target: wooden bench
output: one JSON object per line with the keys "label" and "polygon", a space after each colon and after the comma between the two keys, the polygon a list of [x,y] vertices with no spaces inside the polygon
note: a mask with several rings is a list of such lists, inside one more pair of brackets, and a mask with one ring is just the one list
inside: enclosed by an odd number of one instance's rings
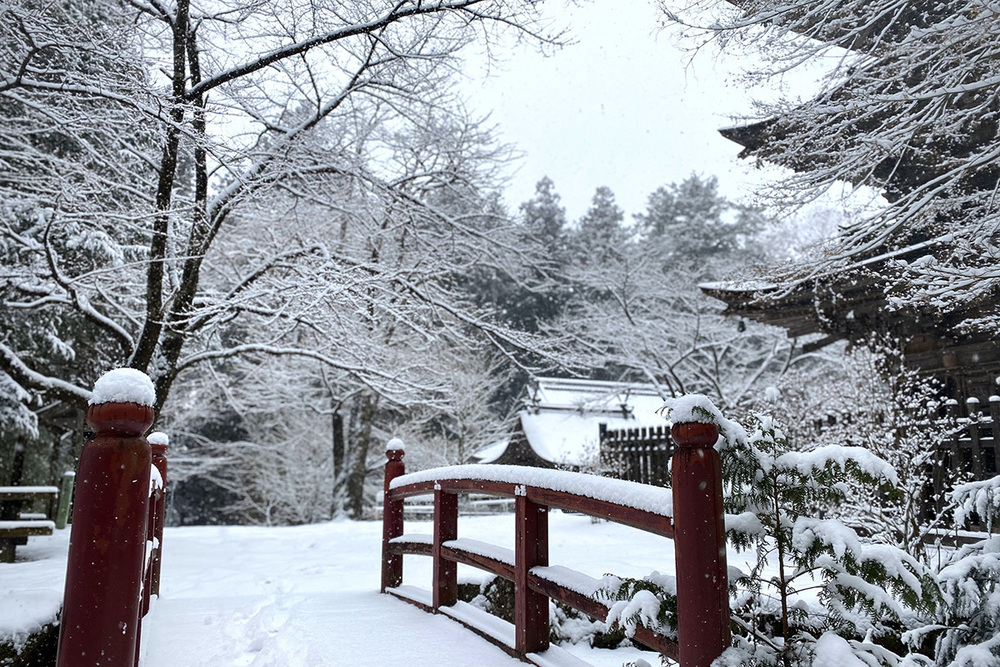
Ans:
{"label": "wooden bench", "polygon": [[[52,535],[55,528],[54,516],[56,499],[59,493],[59,488],[51,486],[0,486],[0,562],[14,562],[16,546],[27,544],[28,537],[37,536]],[[31,511],[37,503],[44,503],[45,513]],[[21,511],[25,506],[29,511]]]}

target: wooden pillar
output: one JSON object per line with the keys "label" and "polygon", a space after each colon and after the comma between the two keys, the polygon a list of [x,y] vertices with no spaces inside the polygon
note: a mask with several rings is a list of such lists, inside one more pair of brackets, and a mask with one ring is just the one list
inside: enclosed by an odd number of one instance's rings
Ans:
{"label": "wooden pillar", "polygon": [[402,584],[403,568],[403,556],[389,552],[389,540],[403,535],[403,514],[404,504],[402,499],[391,500],[390,487],[391,481],[405,473],[405,464],[403,463],[404,447],[402,440],[394,438],[387,445],[386,451],[387,461],[385,467],[383,505],[383,531],[381,593],[385,592],[387,588],[393,588]]}
{"label": "wooden pillar", "polygon": [[515,650],[522,655],[545,651],[549,645],[549,610],[548,597],[541,593],[531,590],[528,585],[528,573],[533,566],[548,566],[548,508],[528,499],[523,486],[515,499],[515,570],[514,574],[515,594]]}
{"label": "wooden pillar", "polygon": [[68,523],[75,483],[75,477],[76,473],[72,471],[68,471],[63,474],[60,485],[59,499],[55,521],[55,527],[60,530],[64,529]]}
{"label": "wooden pillar", "polygon": [[435,610],[443,606],[453,606],[457,600],[457,563],[443,558],[442,547],[445,542],[457,539],[458,535],[458,494],[445,492],[436,487],[434,494],[434,521],[432,555],[433,559],[433,606]]}
{"label": "wooden pillar", "polygon": [[673,515],[675,542],[679,663],[685,667],[708,667],[730,644],[729,610],[724,516],[720,456],[713,446],[719,437],[716,425],[699,423],[674,423],[671,433],[676,446],[672,466]]}
{"label": "wooden pillar", "polygon": [[84,446],[79,460],[78,479],[70,539],[57,661],[58,667],[89,667],[100,664],[128,667],[136,658],[140,604],[140,583],[142,579],[148,522],[151,449],[142,435],[153,422],[153,407],[136,403],[108,403],[92,404],[87,412],[87,420],[96,433]]}
{"label": "wooden pillar", "polygon": [[991,429],[993,456],[993,468],[987,472],[993,476],[1000,472],[1000,396],[994,395],[989,396],[989,409],[991,420]]}
{"label": "wooden pillar", "polygon": [[968,424],[970,439],[970,451],[972,467],[973,480],[984,480],[982,454],[980,444],[980,424],[982,416],[980,410],[980,401],[974,397],[969,397],[966,402],[967,404],[967,414],[969,418]]}
{"label": "wooden pillar", "polygon": [[148,439],[152,452],[152,464],[159,473],[161,483],[160,488],[156,490],[151,501],[153,512],[154,522],[152,528],[152,534],[155,544],[155,548],[150,566],[150,594],[159,596],[163,545],[163,534],[165,523],[165,503],[167,487],[167,460],[166,455],[169,441],[166,433],[151,433]]}

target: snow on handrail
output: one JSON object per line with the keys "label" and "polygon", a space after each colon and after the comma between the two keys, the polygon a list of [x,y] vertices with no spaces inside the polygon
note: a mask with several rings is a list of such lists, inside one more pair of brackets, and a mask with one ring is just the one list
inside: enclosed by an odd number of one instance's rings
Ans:
{"label": "snow on handrail", "polygon": [[629,481],[576,472],[535,468],[526,466],[507,466],[483,464],[472,464],[437,468],[406,474],[391,480],[389,488],[394,490],[422,483],[449,480],[475,480],[533,487],[585,497],[669,517],[673,516],[673,501],[671,489],[651,486]]}

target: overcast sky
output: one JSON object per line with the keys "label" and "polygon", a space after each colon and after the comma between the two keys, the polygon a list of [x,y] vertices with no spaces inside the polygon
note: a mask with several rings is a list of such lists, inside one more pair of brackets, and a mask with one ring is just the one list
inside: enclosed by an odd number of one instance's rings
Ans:
{"label": "overcast sky", "polygon": [[615,193],[620,206],[630,215],[644,210],[648,194],[661,185],[683,179],[693,172],[718,176],[724,194],[736,198],[752,190],[751,183],[764,177],[757,169],[736,159],[740,147],[720,137],[717,128],[732,124],[731,116],[750,112],[750,96],[731,80],[740,70],[734,58],[720,58],[713,48],[703,51],[691,65],[671,32],[658,32],[658,12],[645,0],[595,0],[574,7],[555,0],[543,4],[557,24],[569,27],[576,42],[546,58],[530,46],[517,48],[486,78],[478,67],[469,67],[470,78],[463,86],[471,107],[481,113],[491,113],[505,140],[517,145],[524,155],[506,198],[513,207],[532,196],[535,182],[547,174],[554,182],[572,221],[586,210],[596,187],[607,184]]}

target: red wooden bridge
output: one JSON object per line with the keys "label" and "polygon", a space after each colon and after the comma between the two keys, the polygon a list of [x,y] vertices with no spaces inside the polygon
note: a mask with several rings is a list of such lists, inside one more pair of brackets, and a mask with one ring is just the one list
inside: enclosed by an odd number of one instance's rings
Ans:
{"label": "red wooden bridge", "polygon": [[[387,449],[382,557],[382,590],[432,612],[449,616],[521,660],[538,665],[555,664],[558,647],[548,647],[549,599],[557,601],[604,621],[610,607],[594,595],[596,582],[548,561],[548,509],[557,508],[591,515],[675,540],[677,612],[677,632],[637,626],[634,639],[688,667],[707,667],[730,643],[721,480],[715,425],[691,423],[674,425],[672,434],[678,448],[673,457],[671,489],[575,473],[508,466],[456,466],[404,475],[402,446]],[[165,444],[151,446],[142,435],[152,422],[152,410],[133,403],[108,403],[92,406],[87,417],[96,434],[84,447],[80,461],[57,664],[61,667],[137,666],[141,621],[149,607],[149,596],[158,592],[163,510],[163,480],[166,474]],[[515,548],[511,550],[458,537],[458,494],[473,493],[515,498]],[[515,582],[515,622],[512,628],[500,620],[485,621],[457,601],[457,564],[468,564]],[[408,535],[403,531],[403,500],[419,493],[434,495],[433,536]],[[433,575],[429,592],[401,584],[405,553],[432,557]]]}

